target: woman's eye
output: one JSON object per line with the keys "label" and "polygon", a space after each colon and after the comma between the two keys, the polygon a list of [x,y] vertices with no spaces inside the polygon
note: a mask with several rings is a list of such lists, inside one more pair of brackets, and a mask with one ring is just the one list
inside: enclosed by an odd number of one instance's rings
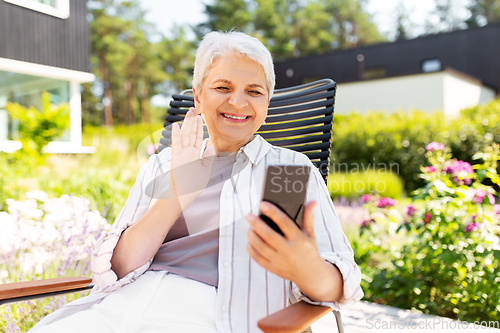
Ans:
{"label": "woman's eye", "polygon": [[255,90],[251,90],[250,93],[256,95],[261,95],[263,94],[259,91]]}
{"label": "woman's eye", "polygon": [[230,89],[227,87],[225,87],[221,86],[223,87],[218,87],[216,88],[217,90],[226,91]]}

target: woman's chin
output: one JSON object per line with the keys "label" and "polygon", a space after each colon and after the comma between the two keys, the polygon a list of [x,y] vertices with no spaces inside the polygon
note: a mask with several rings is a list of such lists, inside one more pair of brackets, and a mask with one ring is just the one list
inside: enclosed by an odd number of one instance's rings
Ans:
{"label": "woman's chin", "polygon": [[230,131],[223,133],[219,133],[214,140],[211,141],[215,143],[215,145],[219,147],[218,151],[237,151],[252,140],[254,136],[254,133],[249,133],[245,135],[240,131],[235,133],[234,131]]}

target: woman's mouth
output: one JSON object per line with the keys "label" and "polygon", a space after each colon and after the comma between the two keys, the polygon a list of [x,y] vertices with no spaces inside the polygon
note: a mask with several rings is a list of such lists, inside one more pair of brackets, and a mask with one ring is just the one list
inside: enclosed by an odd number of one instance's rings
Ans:
{"label": "woman's mouth", "polygon": [[250,116],[237,116],[229,114],[223,113],[222,112],[223,117],[228,118],[226,119],[240,120],[244,120],[248,118]]}

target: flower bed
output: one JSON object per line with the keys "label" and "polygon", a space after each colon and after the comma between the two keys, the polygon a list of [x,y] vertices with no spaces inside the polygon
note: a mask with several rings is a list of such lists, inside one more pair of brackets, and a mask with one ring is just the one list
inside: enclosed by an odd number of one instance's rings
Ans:
{"label": "flower bed", "polygon": [[[8,212],[0,212],[0,282],[4,283],[52,278],[64,276],[91,276],[90,263],[90,257],[93,246],[100,235],[108,229],[109,225],[99,212],[90,210],[90,203],[88,199],[65,195],[58,198],[49,198],[46,193],[41,192],[28,192],[24,201],[7,200]],[[25,332],[46,315],[70,301],[82,296],[87,293],[72,295],[66,295],[44,299],[14,303],[0,308],[0,327],[7,332]]]}
{"label": "flower bed", "polygon": [[359,237],[353,240],[353,246],[364,275],[363,286],[367,299],[375,302],[468,321],[497,320],[500,315],[500,229],[499,221],[500,205],[496,204],[496,192],[490,184],[500,185],[500,178],[496,172],[500,151],[500,145],[487,146],[484,151],[475,155],[474,159],[482,159],[483,163],[472,166],[468,163],[452,159],[449,149],[438,143],[428,144],[426,155],[432,166],[422,168],[422,177],[428,184],[414,193],[412,205],[399,205],[395,200],[368,195],[363,197],[370,214],[361,224]]}

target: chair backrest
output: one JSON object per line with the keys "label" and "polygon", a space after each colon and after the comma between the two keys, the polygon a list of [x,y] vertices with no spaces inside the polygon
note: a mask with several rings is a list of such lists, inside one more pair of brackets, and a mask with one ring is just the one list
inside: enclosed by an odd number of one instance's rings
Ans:
{"label": "chair backrest", "polygon": [[[284,147],[306,154],[320,172],[326,182],[328,176],[333,117],[336,88],[336,83],[330,79],[323,79],[311,83],[282,89],[276,89],[270,102],[266,122],[257,132],[270,143],[276,146]],[[194,97],[185,91],[180,94],[174,94],[164,123],[165,129],[162,133],[163,137],[160,141],[159,151],[171,144],[170,137],[170,123],[182,121],[189,108],[194,106]]]}

